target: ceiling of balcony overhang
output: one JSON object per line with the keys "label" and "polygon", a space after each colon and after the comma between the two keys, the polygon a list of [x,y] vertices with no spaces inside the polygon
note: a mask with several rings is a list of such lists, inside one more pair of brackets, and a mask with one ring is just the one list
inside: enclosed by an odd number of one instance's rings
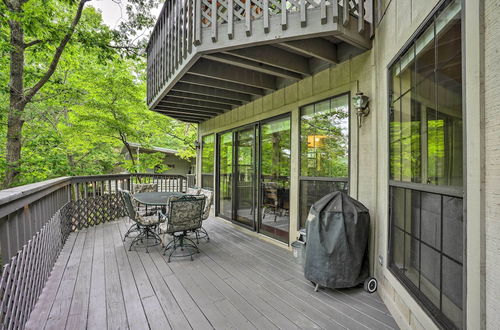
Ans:
{"label": "ceiling of balcony overhang", "polygon": [[199,123],[243,105],[256,99],[292,84],[313,74],[342,62],[353,56],[365,51],[331,36],[327,36],[238,49],[202,55],[190,69],[186,72],[152,109],[158,112],[182,121]]}

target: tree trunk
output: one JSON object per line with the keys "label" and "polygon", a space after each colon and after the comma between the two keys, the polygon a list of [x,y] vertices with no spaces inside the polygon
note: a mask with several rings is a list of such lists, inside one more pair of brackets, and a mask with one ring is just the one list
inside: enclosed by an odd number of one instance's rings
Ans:
{"label": "tree trunk", "polygon": [[24,122],[22,118],[26,104],[24,98],[24,33],[20,22],[13,20],[9,21],[11,33],[10,38],[10,43],[12,47],[10,53],[10,84],[9,82],[10,103],[8,119],[7,142],[6,146],[7,152],[7,166],[4,179],[2,186],[6,188],[14,184],[19,174],[19,163],[21,156],[22,129]]}

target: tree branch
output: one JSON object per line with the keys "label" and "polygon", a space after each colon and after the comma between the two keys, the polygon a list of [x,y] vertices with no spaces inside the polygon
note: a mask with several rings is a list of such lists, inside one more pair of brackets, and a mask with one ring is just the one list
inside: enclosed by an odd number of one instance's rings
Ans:
{"label": "tree branch", "polygon": [[74,17],[70,27],[68,31],[63,38],[60,43],[55,52],[52,60],[47,71],[37,83],[26,93],[25,98],[25,102],[28,103],[33,97],[45,84],[48,81],[55,71],[62,54],[67,44],[71,38],[74,33],[76,27],[81,17],[85,3],[91,0],[80,0],[77,11]]}
{"label": "tree branch", "polygon": [[25,50],[27,48],[33,46],[42,42],[42,40],[38,40],[38,39],[33,41],[26,43],[25,42],[23,46]]}

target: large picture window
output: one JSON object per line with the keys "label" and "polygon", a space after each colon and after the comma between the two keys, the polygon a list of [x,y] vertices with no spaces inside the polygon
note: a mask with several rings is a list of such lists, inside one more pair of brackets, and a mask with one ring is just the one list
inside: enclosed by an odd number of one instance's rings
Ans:
{"label": "large picture window", "polygon": [[300,174],[300,227],[304,227],[307,215],[312,204],[327,194],[338,190],[347,191],[349,171],[349,94],[344,94],[339,96],[306,106],[301,109],[300,126],[301,141]]}
{"label": "large picture window", "polygon": [[410,290],[436,320],[445,327],[463,328],[463,160],[462,109],[461,2],[457,0],[447,2],[432,18],[408,47],[393,63],[390,68],[389,99],[390,105],[389,147],[390,181],[390,225],[389,268]]}
{"label": "large picture window", "polygon": [[202,137],[202,151],[201,174],[201,179],[202,183],[201,184],[202,188],[214,189],[214,155],[215,139],[214,134],[210,134]]}

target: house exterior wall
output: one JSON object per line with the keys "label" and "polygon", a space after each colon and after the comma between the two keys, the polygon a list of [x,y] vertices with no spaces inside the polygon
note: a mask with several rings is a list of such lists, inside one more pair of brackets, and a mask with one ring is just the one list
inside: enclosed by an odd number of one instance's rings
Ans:
{"label": "house exterior wall", "polygon": [[[373,271],[379,282],[379,293],[401,328],[414,329],[437,329],[437,326],[420,305],[387,268],[389,219],[388,202],[389,191],[388,186],[388,66],[441,0],[382,0],[377,10],[381,19],[376,28],[372,49],[349,60],[203,123],[199,127],[199,136],[223,131],[289,112],[291,113],[292,137],[299,136],[299,110],[301,106],[350,91],[353,96],[359,90],[370,97],[370,115],[364,120],[361,128],[357,128],[355,116],[351,106],[351,138],[350,193],[370,209],[372,220],[371,258]],[[496,0],[463,0],[464,83],[465,133],[466,140],[464,165],[466,169],[466,249],[465,254],[466,288],[466,324],[468,329],[497,328],[500,321],[500,259],[500,68],[497,61],[500,50],[500,2]],[[292,147],[290,241],[295,240],[298,215],[299,181],[299,151],[298,138],[292,138]]]}
{"label": "house exterior wall", "polygon": [[484,89],[485,93],[484,135],[485,173],[485,185],[484,189],[485,203],[485,238],[486,256],[485,269],[486,279],[485,283],[486,303],[486,317],[485,324],[487,328],[492,329],[498,328],[500,321],[500,304],[499,300],[500,294],[500,66],[498,60],[500,53],[500,23],[498,19],[500,12],[500,2],[495,0],[486,0],[484,10],[485,31],[484,35],[485,61],[484,65],[485,81]]}

